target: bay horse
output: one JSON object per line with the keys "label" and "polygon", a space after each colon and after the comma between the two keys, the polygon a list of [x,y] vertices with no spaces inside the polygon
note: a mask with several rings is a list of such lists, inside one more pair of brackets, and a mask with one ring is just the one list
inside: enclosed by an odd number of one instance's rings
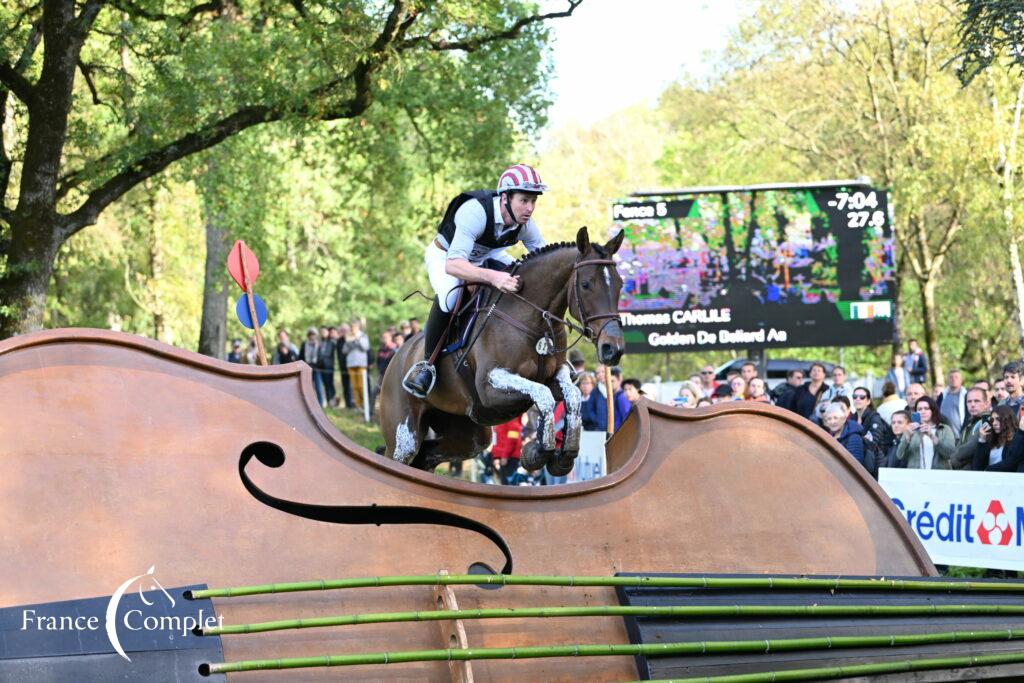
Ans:
{"label": "bay horse", "polygon": [[[617,310],[622,282],[612,257],[622,244],[623,231],[603,245],[592,244],[585,226],[578,231],[575,242],[553,243],[528,254],[517,263],[521,289],[515,294],[491,292],[495,305],[483,307],[475,325],[483,330],[464,358],[451,353],[438,360],[435,388],[425,399],[415,397],[403,389],[400,383],[411,365],[424,357],[422,332],[403,344],[387,368],[380,393],[381,428],[386,442],[385,457],[429,471],[442,462],[454,462],[476,457],[491,444],[491,427],[508,422],[536,405],[541,415],[536,444],[524,449],[521,463],[530,471],[545,467],[556,477],[570,472],[580,447],[581,419],[581,393],[574,384],[572,370],[566,363],[567,325],[573,325],[596,346],[598,360],[608,366],[617,363],[624,351],[624,338]],[[556,454],[554,411],[558,401],[565,401],[565,424],[563,444]],[[567,310],[583,327],[563,320]],[[457,372],[456,358],[465,366]],[[430,429],[437,437],[426,438]]]}

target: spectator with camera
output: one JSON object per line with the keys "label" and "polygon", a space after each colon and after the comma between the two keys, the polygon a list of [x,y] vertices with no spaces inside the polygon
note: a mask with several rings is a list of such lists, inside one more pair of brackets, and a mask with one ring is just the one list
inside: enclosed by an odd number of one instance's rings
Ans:
{"label": "spectator with camera", "polygon": [[991,405],[987,393],[983,389],[975,387],[966,392],[965,405],[967,416],[957,442],[957,447],[951,459],[952,469],[972,469],[974,456],[979,436],[979,431],[983,424],[988,423],[987,419],[991,413],[990,409]]}
{"label": "spectator with camera", "polygon": [[700,391],[699,384],[691,381],[685,381],[680,387],[678,396],[674,401],[674,405],[678,407],[692,408],[696,407],[698,401],[702,396],[702,392]]}
{"label": "spectator with camera", "polygon": [[1019,429],[1019,413],[1007,405],[1003,404],[996,407],[979,428],[972,465],[972,469],[980,471],[1016,472],[1021,463],[1024,440]]}
{"label": "spectator with camera", "polygon": [[941,423],[939,409],[934,399],[929,396],[922,396],[913,404],[914,412],[896,454],[899,465],[912,469],[951,469],[951,458],[955,448],[955,440],[951,427]]}

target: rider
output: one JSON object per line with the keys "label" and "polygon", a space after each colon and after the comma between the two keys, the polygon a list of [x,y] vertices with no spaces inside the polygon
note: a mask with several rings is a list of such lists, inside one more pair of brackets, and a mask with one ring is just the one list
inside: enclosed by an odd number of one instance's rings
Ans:
{"label": "rider", "polygon": [[433,387],[436,374],[430,359],[445,332],[458,295],[457,286],[464,282],[487,284],[502,292],[516,291],[519,287],[519,278],[506,272],[480,267],[486,260],[495,260],[508,266],[515,261],[504,252],[521,240],[529,252],[545,245],[536,223],[531,219],[538,197],[547,189],[536,170],[524,163],[508,167],[501,175],[495,191],[483,190],[464,192],[451,201],[439,226],[437,237],[426,247],[425,261],[431,285],[436,295],[424,330],[424,360],[413,365],[403,380],[403,387],[415,396],[425,397]]}

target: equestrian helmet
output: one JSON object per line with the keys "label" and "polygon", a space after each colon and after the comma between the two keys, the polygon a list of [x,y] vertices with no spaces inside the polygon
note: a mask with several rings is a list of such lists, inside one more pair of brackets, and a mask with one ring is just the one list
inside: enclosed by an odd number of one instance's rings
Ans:
{"label": "equestrian helmet", "polygon": [[497,186],[498,193],[513,192],[524,192],[534,194],[542,194],[548,189],[534,168],[525,164],[518,164],[509,167],[501,174]]}

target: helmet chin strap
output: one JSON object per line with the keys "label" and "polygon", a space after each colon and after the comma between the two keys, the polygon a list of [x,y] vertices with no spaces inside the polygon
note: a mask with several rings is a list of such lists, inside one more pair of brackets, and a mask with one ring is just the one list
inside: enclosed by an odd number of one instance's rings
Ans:
{"label": "helmet chin strap", "polygon": [[512,226],[518,223],[517,218],[512,208],[511,202],[511,198],[512,192],[503,193],[505,201],[505,207],[508,214],[512,220]]}

